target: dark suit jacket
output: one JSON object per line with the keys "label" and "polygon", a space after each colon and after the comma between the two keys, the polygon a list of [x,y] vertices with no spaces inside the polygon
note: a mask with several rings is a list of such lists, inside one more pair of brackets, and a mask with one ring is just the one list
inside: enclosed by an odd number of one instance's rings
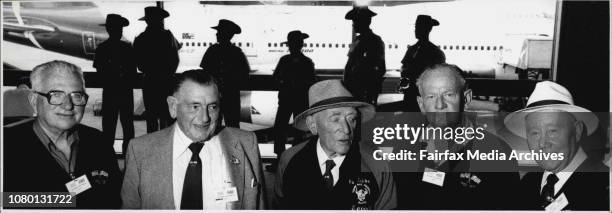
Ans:
{"label": "dark suit jacket", "polygon": [[[581,164],[565,183],[555,196],[555,198],[564,193],[569,203],[563,210],[609,210],[610,197],[609,186],[609,168],[599,161],[592,159],[587,159]],[[522,192],[519,194],[524,198],[522,202],[524,209],[533,210],[543,210],[539,203],[540,199],[540,191],[543,172],[532,172],[525,175],[521,181],[521,186]]]}
{"label": "dark suit jacket", "polygon": [[[121,194],[123,202],[123,208],[132,209],[175,209],[173,194],[172,165],[173,136],[175,125],[165,129],[133,139],[129,144],[126,157],[126,169]],[[264,209],[265,200],[263,170],[260,163],[260,155],[256,138],[254,133],[228,127],[223,128],[218,134],[225,156],[231,156],[231,159],[227,159],[232,181],[237,189],[239,201],[232,202],[232,209]]]}
{"label": "dark suit jacket", "polygon": [[[33,129],[34,120],[9,128],[4,128],[4,191],[9,192],[68,192],[65,184],[71,180],[70,175],[59,165],[39,139]],[[119,193],[121,176],[114,151],[111,147],[104,145],[101,131],[79,124],[75,126],[79,139],[75,171],[75,177],[86,175],[92,187],[76,196],[76,207],[83,209],[114,208],[120,208],[120,200]],[[105,171],[109,176],[97,175],[100,171]]]}
{"label": "dark suit jacket", "polygon": [[[275,201],[279,209],[300,209],[341,210],[394,209],[397,205],[397,194],[394,180],[388,166],[382,161],[377,161],[372,158],[372,150],[361,148],[356,142],[351,148],[339,169],[340,170],[338,180],[333,189],[329,191],[324,186],[316,152],[317,137],[309,141],[299,144],[284,152],[280,158],[275,188]],[[360,201],[355,191],[360,187],[369,188],[368,192],[364,199]]]}

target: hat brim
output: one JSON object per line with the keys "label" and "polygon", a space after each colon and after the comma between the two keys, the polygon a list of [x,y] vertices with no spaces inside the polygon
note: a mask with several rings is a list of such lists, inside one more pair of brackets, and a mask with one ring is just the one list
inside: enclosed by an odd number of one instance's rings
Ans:
{"label": "hat brim", "polygon": [[308,116],[327,109],[343,107],[355,107],[360,112],[361,116],[361,123],[366,122],[370,120],[374,117],[376,111],[374,106],[370,104],[363,102],[355,101],[350,102],[339,102],[310,108],[296,116],[294,120],[293,126],[298,129],[303,131],[307,131],[309,130],[306,123],[306,119]]}
{"label": "hat brim", "polygon": [[529,114],[533,112],[545,110],[556,110],[568,112],[573,114],[576,119],[581,121],[586,125],[588,135],[592,134],[598,126],[599,121],[596,115],[590,111],[584,108],[578,106],[566,104],[550,104],[552,105],[547,105],[527,108],[520,110],[514,112],[507,115],[504,120],[504,124],[508,130],[519,137],[526,138],[525,117]]}

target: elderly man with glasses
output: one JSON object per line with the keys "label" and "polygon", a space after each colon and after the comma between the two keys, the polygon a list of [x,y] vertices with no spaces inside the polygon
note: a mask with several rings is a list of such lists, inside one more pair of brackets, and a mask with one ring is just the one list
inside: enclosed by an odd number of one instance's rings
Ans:
{"label": "elderly man with glasses", "polygon": [[32,92],[29,96],[29,102],[34,110],[35,119],[10,127],[4,126],[4,192],[70,192],[76,194],[75,207],[88,209],[107,208],[118,208],[120,204],[119,190],[121,176],[114,151],[110,146],[104,146],[102,133],[96,129],[79,124],[83,117],[88,99],[85,89],[85,82],[80,68],[72,64],[62,61],[53,61],[39,65],[34,68],[30,76],[32,84]]}

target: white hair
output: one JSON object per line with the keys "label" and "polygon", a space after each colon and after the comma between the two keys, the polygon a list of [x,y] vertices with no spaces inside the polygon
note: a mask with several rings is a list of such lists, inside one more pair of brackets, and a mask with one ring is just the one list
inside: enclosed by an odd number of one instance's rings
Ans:
{"label": "white hair", "polygon": [[34,68],[31,73],[30,76],[31,85],[33,90],[41,92],[43,88],[43,82],[50,74],[55,73],[64,73],[71,74],[77,77],[81,82],[83,86],[83,89],[85,89],[85,82],[83,74],[80,67],[68,62],[57,60],[47,62],[39,65]]}

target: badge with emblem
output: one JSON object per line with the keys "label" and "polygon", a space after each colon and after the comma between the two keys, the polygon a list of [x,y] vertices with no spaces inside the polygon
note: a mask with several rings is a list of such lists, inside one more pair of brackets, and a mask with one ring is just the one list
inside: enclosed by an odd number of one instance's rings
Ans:
{"label": "badge with emblem", "polygon": [[353,195],[354,193],[355,201],[352,207],[352,210],[370,210],[368,202],[371,198],[371,192],[372,194],[371,187],[368,185],[370,184],[370,180],[366,178],[357,178],[354,180],[349,180],[349,184],[353,185],[352,191]]}
{"label": "badge with emblem", "polygon": [[99,185],[107,184],[110,180],[109,179],[109,173],[103,170],[95,170],[91,172],[91,179],[94,184]]}

